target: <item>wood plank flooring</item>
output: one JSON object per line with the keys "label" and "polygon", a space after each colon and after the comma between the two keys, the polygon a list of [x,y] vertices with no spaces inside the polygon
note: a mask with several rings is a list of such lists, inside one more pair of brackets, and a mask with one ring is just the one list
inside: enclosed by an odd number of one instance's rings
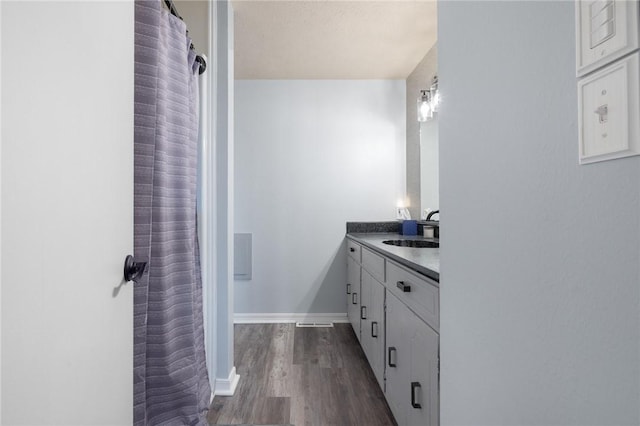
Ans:
{"label": "wood plank flooring", "polygon": [[350,324],[337,324],[332,328],[296,328],[294,324],[244,324],[235,326],[235,361],[240,380],[234,397],[215,397],[209,412],[208,420],[210,424],[253,424],[257,425],[290,424],[297,426],[332,426],[361,425],[372,426],[395,425],[392,415]]}

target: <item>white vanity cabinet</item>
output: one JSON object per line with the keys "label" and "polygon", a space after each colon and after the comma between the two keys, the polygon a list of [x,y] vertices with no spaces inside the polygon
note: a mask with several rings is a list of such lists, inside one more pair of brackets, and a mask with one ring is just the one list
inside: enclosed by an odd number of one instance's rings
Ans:
{"label": "white vanity cabinet", "polygon": [[411,270],[378,252],[347,239],[347,288],[348,316],[379,384],[383,390],[398,426],[434,426],[439,424],[439,283]]}
{"label": "white vanity cabinet", "polygon": [[362,295],[361,304],[361,337],[360,341],[363,349],[378,382],[383,391],[385,387],[384,380],[384,361],[385,335],[384,316],[385,290],[384,286],[375,279],[368,271],[363,268],[362,272],[361,291]]}

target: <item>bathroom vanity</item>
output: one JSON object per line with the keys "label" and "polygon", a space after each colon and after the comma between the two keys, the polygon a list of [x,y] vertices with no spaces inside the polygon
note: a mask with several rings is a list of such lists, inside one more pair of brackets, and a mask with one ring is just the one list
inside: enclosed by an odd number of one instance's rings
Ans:
{"label": "bathroom vanity", "polygon": [[347,255],[347,277],[346,290],[348,318],[360,343],[399,426],[408,425],[439,425],[439,248],[404,247],[385,244],[387,240],[407,240],[426,241],[421,237],[403,237],[393,233],[348,233],[346,237]]}

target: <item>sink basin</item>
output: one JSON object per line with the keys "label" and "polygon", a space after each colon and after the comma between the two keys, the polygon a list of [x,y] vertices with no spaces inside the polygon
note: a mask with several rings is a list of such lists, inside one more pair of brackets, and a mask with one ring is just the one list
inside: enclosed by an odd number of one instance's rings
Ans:
{"label": "sink basin", "polygon": [[382,243],[389,245],[399,246],[403,247],[426,248],[439,248],[439,241],[421,240],[386,240]]}

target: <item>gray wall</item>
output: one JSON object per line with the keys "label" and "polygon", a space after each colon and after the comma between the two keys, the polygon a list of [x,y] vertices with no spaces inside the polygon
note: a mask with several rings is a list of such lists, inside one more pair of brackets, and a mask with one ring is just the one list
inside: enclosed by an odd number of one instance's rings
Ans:
{"label": "gray wall", "polygon": [[439,117],[442,227],[441,252],[441,418],[443,424],[505,425],[544,424],[639,424],[640,389],[640,157],[636,157],[582,166],[578,166],[574,15],[574,2],[444,2],[439,2],[439,74],[444,103]]}
{"label": "gray wall", "polygon": [[397,200],[405,195],[405,126],[405,80],[237,80],[236,84],[235,199],[235,232],[253,234],[253,277],[251,281],[235,281],[235,312],[244,314],[267,313],[346,313],[344,285],[346,281],[346,266],[344,246],[345,225],[347,221],[394,220]]}
{"label": "gray wall", "polygon": [[407,197],[409,198],[410,204],[409,209],[413,219],[419,219],[421,212],[421,171],[420,148],[420,124],[417,120],[417,100],[421,90],[428,89],[434,76],[437,72],[437,62],[438,58],[437,45],[434,45],[424,57],[409,76],[406,81],[406,172]]}

